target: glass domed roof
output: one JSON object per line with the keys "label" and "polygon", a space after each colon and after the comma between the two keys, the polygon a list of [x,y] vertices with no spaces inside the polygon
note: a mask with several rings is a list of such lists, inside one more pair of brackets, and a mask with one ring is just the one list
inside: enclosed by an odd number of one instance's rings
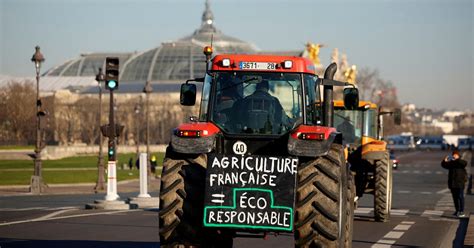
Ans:
{"label": "glass domed roof", "polygon": [[142,82],[147,80],[152,82],[161,81],[180,81],[204,75],[205,71],[205,57],[202,52],[204,47],[212,43],[214,54],[225,53],[256,53],[257,49],[254,45],[226,35],[224,34],[214,26],[214,18],[208,1],[206,1],[205,10],[203,13],[201,26],[192,34],[178,40],[169,42],[164,42],[160,46],[136,55],[126,62],[120,76],[121,81],[130,82]]}
{"label": "glass domed roof", "polygon": [[[119,57],[120,61],[126,61],[132,57],[133,53],[90,53],[88,54],[81,54],[80,58],[70,60],[45,72],[43,76],[51,76],[74,77],[95,77],[98,72],[98,68],[105,68],[105,58],[111,56],[115,57]],[[123,67],[121,63],[120,67]]]}
{"label": "glass domed roof", "polygon": [[[235,53],[246,54],[259,53],[259,50],[252,44],[224,34],[214,26],[214,16],[210,8],[209,0],[205,1],[205,9],[202,15],[200,27],[191,34],[175,41],[164,42],[159,46],[143,52],[125,53],[95,53],[83,54],[78,58],[70,60],[47,71],[43,76],[49,76],[56,81],[61,78],[66,82],[70,82],[72,77],[86,77],[93,80],[98,72],[98,68],[104,68],[106,57],[119,57],[120,61],[120,78],[121,84],[117,92],[141,92],[146,81],[150,81],[154,89],[164,92],[174,92],[179,91],[179,84],[188,79],[198,77],[204,76],[206,64],[203,52],[204,47],[210,45],[212,40],[213,51],[213,55],[224,53]],[[95,92],[97,87],[90,87],[89,84],[84,84],[85,89],[81,92]]]}

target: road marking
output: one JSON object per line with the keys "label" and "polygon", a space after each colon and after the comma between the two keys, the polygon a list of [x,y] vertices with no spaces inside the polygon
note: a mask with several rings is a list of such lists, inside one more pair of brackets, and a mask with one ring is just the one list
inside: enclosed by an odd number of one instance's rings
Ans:
{"label": "road marking", "polygon": [[388,248],[393,247],[389,244],[381,244],[383,243],[379,244],[378,243],[373,245],[372,244],[372,248]]}
{"label": "road marking", "polygon": [[401,191],[397,191],[397,193],[404,194],[410,194],[411,192],[412,191],[408,191],[400,190]]}
{"label": "road marking", "polygon": [[378,240],[375,244],[370,247],[375,248],[385,248],[383,247],[389,248],[396,243],[396,241],[402,237],[405,232],[406,231],[411,228],[411,226],[415,224],[415,222],[411,221],[402,221],[401,224],[397,225],[394,229],[386,234],[385,235],[382,239]]}
{"label": "road marking", "polygon": [[432,192],[428,192],[424,191],[425,192],[421,192],[419,193],[427,195],[434,194]]}
{"label": "road marking", "polygon": [[409,174],[435,174],[439,175],[443,174],[447,174],[447,172],[443,171],[435,171],[429,170],[425,171],[415,170],[396,170],[398,171],[394,171],[394,173]]}
{"label": "road marking", "polygon": [[395,243],[397,241],[395,240],[386,240],[382,239],[378,241],[377,242],[377,243],[382,244],[388,244],[390,245]]}
{"label": "road marking", "polygon": [[33,207],[29,208],[0,208],[0,211],[23,211],[40,210],[47,210],[47,208],[45,207]]}
{"label": "road marking", "polygon": [[67,212],[73,211],[76,209],[63,209],[65,210],[60,210],[46,215],[35,219],[36,220],[46,220],[54,217]]}
{"label": "road marking", "polygon": [[393,230],[400,231],[404,231],[408,230],[411,226],[413,224],[400,224],[396,226]]}
{"label": "road marking", "polygon": [[451,191],[450,190],[449,188],[446,188],[442,190],[436,192],[436,194],[445,194]]}
{"label": "road marking", "polygon": [[391,211],[391,215],[399,216],[403,216],[407,214],[410,211],[407,209],[392,209]]}
{"label": "road marking", "polygon": [[47,221],[51,220],[64,219],[72,218],[85,217],[101,215],[111,215],[119,213],[127,212],[131,212],[142,211],[144,210],[137,209],[135,210],[120,210],[108,212],[91,213],[87,214],[81,214],[65,216],[53,217],[51,217],[47,219],[43,219],[43,217],[33,219],[18,221],[0,223],[0,226],[4,226],[11,225],[27,223],[34,222]]}
{"label": "road marking", "polygon": [[373,208],[364,208],[360,207],[362,208],[357,208],[354,212],[357,214],[368,214],[373,211]]}
{"label": "road marking", "polygon": [[445,211],[435,210],[425,210],[422,214],[421,216],[427,217],[428,216],[442,216],[444,212]]}
{"label": "road marking", "polygon": [[393,239],[399,239],[404,233],[405,232],[397,231],[391,231],[385,235],[384,238]]}

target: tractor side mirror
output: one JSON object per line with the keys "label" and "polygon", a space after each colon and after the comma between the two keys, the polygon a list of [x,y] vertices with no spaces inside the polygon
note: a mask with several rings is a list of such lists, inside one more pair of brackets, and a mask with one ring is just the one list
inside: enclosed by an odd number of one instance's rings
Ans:
{"label": "tractor side mirror", "polygon": [[346,109],[351,110],[357,109],[359,105],[359,98],[358,89],[356,88],[350,87],[352,88],[345,88],[343,91],[343,93],[344,105]]}
{"label": "tractor side mirror", "polygon": [[194,84],[186,83],[181,85],[180,98],[180,104],[186,106],[192,106],[195,104],[196,98],[196,85]]}
{"label": "tractor side mirror", "polygon": [[401,123],[401,109],[397,108],[398,109],[395,109],[393,114],[394,116],[394,122],[396,125],[400,125]]}

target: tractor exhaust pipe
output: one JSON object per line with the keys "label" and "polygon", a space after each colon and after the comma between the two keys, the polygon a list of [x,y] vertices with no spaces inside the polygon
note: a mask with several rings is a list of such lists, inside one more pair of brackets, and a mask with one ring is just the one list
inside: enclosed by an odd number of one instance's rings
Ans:
{"label": "tractor exhaust pipe", "polygon": [[[323,108],[324,112],[323,117],[323,122],[324,126],[332,127],[333,125],[333,114],[334,110],[333,103],[333,86],[331,85],[324,85],[324,95]],[[328,79],[332,80],[337,70],[337,64],[333,62],[326,69],[324,75],[324,79]]]}

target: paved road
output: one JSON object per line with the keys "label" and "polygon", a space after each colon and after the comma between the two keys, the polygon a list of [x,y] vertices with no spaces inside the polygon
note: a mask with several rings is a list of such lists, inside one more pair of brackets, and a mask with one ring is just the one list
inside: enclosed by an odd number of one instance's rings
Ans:
{"label": "paved road", "polygon": [[[22,247],[159,247],[157,214],[158,209],[119,211],[83,210],[85,204],[90,203],[95,199],[102,199],[103,195],[93,195],[6,196],[0,198],[0,248]],[[378,223],[373,221],[372,197],[364,196],[360,201],[356,214],[353,247],[458,247],[464,235],[467,219],[458,219],[451,216],[453,209],[451,197],[446,187],[447,173],[439,165],[443,152],[415,152],[398,155],[402,163],[394,175],[394,187],[392,219],[387,223]],[[260,239],[236,238],[234,247],[292,247],[292,235],[281,235],[277,237],[269,236],[267,240]],[[469,211],[474,211],[474,196],[469,194],[466,198],[466,206]],[[136,196],[136,193],[122,193],[121,198]],[[150,192],[156,196],[158,192]]]}

